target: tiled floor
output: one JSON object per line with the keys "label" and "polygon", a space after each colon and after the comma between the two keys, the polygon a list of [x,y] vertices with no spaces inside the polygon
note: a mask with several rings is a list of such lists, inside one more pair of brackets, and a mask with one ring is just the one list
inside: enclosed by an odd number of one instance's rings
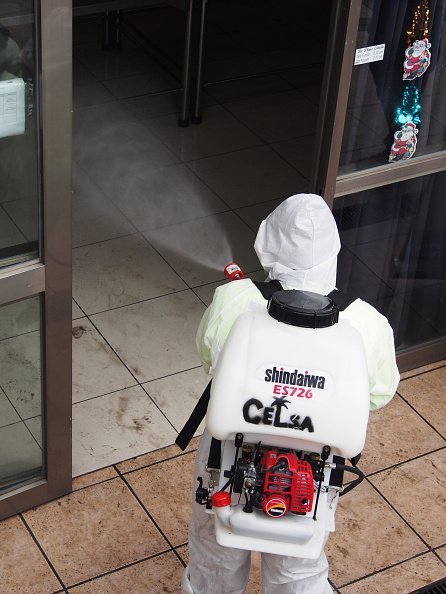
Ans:
{"label": "tiled floor", "polygon": [[[172,443],[207,381],[193,346],[196,328],[217,284],[223,281],[222,268],[234,257],[248,275],[258,275],[260,266],[252,246],[259,223],[284,197],[307,188],[318,100],[317,86],[322,78],[321,41],[312,40],[319,50],[303,61],[295,56],[287,66],[274,52],[281,47],[282,20],[263,6],[261,17],[240,4],[239,30],[233,30],[233,18],[214,2],[209,17],[206,81],[228,76],[230,82],[210,86],[204,94],[204,124],[183,129],[176,126],[180,96],[174,68],[169,73],[126,33],[122,50],[104,52],[100,46],[102,21],[98,18],[82,19],[74,23],[73,122],[73,469],[74,477]],[[41,466],[42,444],[39,301],[35,298],[0,310],[0,360],[3,368],[0,384],[0,443],[5,461],[1,476]],[[172,9],[160,8],[127,17],[128,24],[136,25],[180,65],[185,15]],[[2,194],[0,209],[0,246],[36,240],[36,219],[27,233],[27,221],[20,216],[19,201]],[[292,76],[295,63],[305,70],[305,81]],[[285,28],[289,35],[292,22],[303,31],[296,12]],[[257,39],[260,28],[268,35],[269,47]],[[265,21],[278,28],[275,37]],[[295,107],[299,108],[301,125],[295,119]]]}
{"label": "tiled floor", "polygon": [[[0,524],[8,548],[3,557],[6,592],[55,592],[63,587],[74,592],[127,592],[129,579],[135,592],[178,591],[178,579],[185,559],[189,487],[193,454],[180,455],[171,445],[207,381],[195,353],[194,338],[198,322],[222,277],[222,268],[233,257],[252,278],[263,279],[252,245],[259,223],[284,197],[308,189],[325,41],[322,33],[306,32],[300,18],[298,43],[310,44],[311,52],[298,52],[289,45],[292,21],[265,28],[260,3],[253,13],[240,2],[238,20],[226,17],[221,3],[215,2],[210,26],[206,79],[246,77],[205,87],[203,125],[181,129],[176,126],[179,98],[175,79],[125,37],[123,50],[105,53],[99,48],[100,22],[88,20],[75,24],[74,65],[73,265],[73,467],[76,493]],[[430,494],[435,510],[441,510],[441,457],[444,453],[444,368],[405,379],[393,404],[373,416],[363,466],[370,480],[339,507],[339,530],[329,543],[333,583],[344,592],[404,592],[444,575],[445,538],[441,538],[442,517],[428,506],[423,490]],[[36,299],[2,308],[0,319],[0,444],[7,474],[41,464],[39,303]],[[392,255],[397,255],[406,226],[398,211],[375,220],[373,207],[340,220],[342,247],[338,265],[340,287],[369,300],[399,323],[409,309],[398,278],[392,276]],[[437,279],[413,280],[412,334],[418,339],[444,334],[443,284]],[[0,246],[35,239],[36,221],[23,217],[22,204],[9,198],[0,205]],[[181,55],[182,18],[162,11],[155,17],[135,19],[173,58]],[[166,480],[181,476],[179,492],[172,499]],[[170,495],[162,510],[158,497],[166,492]],[[29,573],[17,573],[25,558]],[[255,573],[250,592],[258,591]]]}
{"label": "tiled floor", "polygon": [[[318,99],[309,87],[320,82],[322,61],[313,54],[304,65],[309,82],[295,84],[275,71],[271,54],[261,56],[252,31],[253,50],[226,29],[231,19],[221,19],[218,32],[211,11],[209,21],[206,79],[241,76],[264,72],[263,76],[210,86],[204,97],[204,124],[183,129],[177,126],[179,96],[174,79],[126,36],[123,50],[105,53],[98,47],[98,22],[87,20],[75,24],[74,60],[73,345],[73,455],[75,476],[172,443],[207,381],[193,346],[196,328],[217,284],[223,280],[222,267],[233,258],[252,276],[261,268],[252,247],[259,221],[287,195],[306,190]],[[129,16],[130,26],[138,26],[176,60],[181,60],[184,17],[170,9]],[[296,124],[293,114],[296,104],[301,112],[301,125]],[[300,147],[285,144],[303,138]]]}
{"label": "tiled floor", "polygon": [[[183,454],[174,446],[169,446],[74,479],[74,492],[67,496],[4,521],[0,523],[0,559],[1,591],[10,594],[48,594],[58,592],[81,594],[142,594],[164,592],[179,594],[181,574],[187,559],[187,527],[190,510],[190,485],[193,478],[193,463],[198,437],[194,440]],[[330,565],[330,578],[335,590],[343,594],[405,594],[432,582],[446,577],[446,486],[443,469],[446,462],[444,387],[446,380],[446,360],[434,365],[405,374],[394,400],[385,408],[371,415],[367,443],[360,466],[367,475],[365,483],[340,501],[337,514],[337,531],[330,537],[327,548]],[[247,594],[260,594],[259,555],[253,553],[253,568]],[[160,406],[166,394],[176,393],[179,385],[170,385],[168,393],[163,390],[163,380],[156,380],[153,396],[158,395]],[[132,400],[137,400],[139,387],[132,387],[121,393],[133,391]]]}
{"label": "tiled floor", "polygon": [[[207,82],[229,77],[229,82],[205,86],[203,124],[184,129],[177,126],[179,95],[174,74],[162,69],[156,59],[126,35],[123,49],[104,53],[100,47],[101,25],[99,18],[76,21],[74,31],[73,296],[73,455],[75,476],[171,444],[206,382],[195,353],[194,337],[199,320],[222,276],[222,267],[234,258],[249,275],[263,279],[253,247],[254,236],[262,219],[287,196],[308,189],[325,46],[324,25],[319,22],[317,33],[294,2],[282,2],[280,11],[267,2],[234,2],[230,12],[227,3],[210,2],[205,77]],[[440,278],[406,280],[394,275],[393,263],[411,229],[413,217],[372,204],[360,208],[348,198],[337,212],[343,247],[338,261],[338,286],[373,303],[394,325],[399,346],[406,346],[407,340],[431,339],[444,334],[444,287]],[[10,469],[36,466],[41,458],[39,302],[34,299],[4,307],[0,312],[1,409],[0,440]],[[173,60],[181,63],[184,15],[172,9],[160,8],[128,16],[128,21],[150,37]],[[3,197],[0,209],[0,246],[35,239],[36,224],[22,217],[19,202]]]}

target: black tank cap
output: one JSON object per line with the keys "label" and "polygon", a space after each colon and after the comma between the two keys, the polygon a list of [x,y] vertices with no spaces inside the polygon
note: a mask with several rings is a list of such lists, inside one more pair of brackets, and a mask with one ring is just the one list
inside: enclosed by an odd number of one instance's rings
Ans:
{"label": "black tank cap", "polygon": [[338,322],[339,314],[339,310],[335,303],[328,297],[312,292],[293,290],[283,290],[275,292],[268,304],[268,310],[270,315],[275,319],[281,322],[294,326],[306,328],[322,328],[329,327]]}

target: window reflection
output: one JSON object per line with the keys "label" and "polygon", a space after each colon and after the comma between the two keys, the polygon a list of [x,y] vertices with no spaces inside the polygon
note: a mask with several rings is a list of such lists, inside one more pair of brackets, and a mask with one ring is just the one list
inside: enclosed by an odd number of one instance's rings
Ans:
{"label": "window reflection", "polygon": [[42,434],[41,353],[40,308],[40,297],[35,297],[0,307],[0,492],[12,488],[25,481],[42,476],[43,471]]}
{"label": "window reflection", "polygon": [[444,199],[446,184],[446,171],[340,198],[335,201],[334,213],[340,232],[342,247],[338,267],[338,285],[341,290],[365,299],[387,316],[394,330],[397,347],[401,349],[414,346],[430,340],[438,339],[446,335],[446,203]]}
{"label": "window reflection", "polygon": [[38,201],[39,195],[38,172],[38,135],[36,100],[36,53],[35,49],[34,4],[31,0],[10,0],[0,3],[0,267],[38,257]]}
{"label": "window reflection", "polygon": [[[389,164],[389,155],[393,155],[392,162],[446,149],[446,73],[445,69],[446,47],[446,0],[402,0],[398,2],[390,2],[386,0],[363,0],[356,48],[364,48],[385,43],[383,60],[353,66],[348,108],[340,161],[340,175],[376,166]],[[430,64],[426,69],[420,67],[417,72],[418,76],[406,74],[410,68],[415,69],[416,57],[412,46],[417,45],[415,39],[422,40],[427,26],[429,44]],[[420,4],[424,11],[428,10],[428,20],[427,25],[422,14],[414,20],[415,11]],[[415,36],[408,35],[407,31],[415,27]],[[404,117],[397,109],[406,108]],[[418,101],[420,108],[418,114],[416,107]],[[414,126],[409,125],[412,118]]]}

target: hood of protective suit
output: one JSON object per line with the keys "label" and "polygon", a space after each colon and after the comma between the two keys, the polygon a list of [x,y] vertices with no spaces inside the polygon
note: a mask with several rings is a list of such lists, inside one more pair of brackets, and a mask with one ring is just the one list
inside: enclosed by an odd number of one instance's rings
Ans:
{"label": "hood of protective suit", "polygon": [[288,286],[297,289],[310,291],[326,295],[335,288],[337,263],[337,255],[340,249],[340,240],[336,224],[330,209],[321,197],[313,194],[297,194],[286,199],[261,223],[254,246],[262,266],[268,274],[268,280],[276,279]]}

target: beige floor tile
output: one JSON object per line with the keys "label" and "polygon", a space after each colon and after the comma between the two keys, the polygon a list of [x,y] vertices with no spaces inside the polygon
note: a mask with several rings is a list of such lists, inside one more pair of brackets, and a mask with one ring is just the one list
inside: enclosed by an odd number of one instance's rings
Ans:
{"label": "beige floor tile", "polygon": [[138,455],[173,443],[176,437],[176,432],[140,386],[123,390],[73,405],[73,477],[125,460],[134,454]]}
{"label": "beige floor tile", "polygon": [[[301,137],[272,144],[272,148],[277,152],[289,163],[307,178],[310,178],[312,170],[315,139],[315,135],[310,135],[303,138]],[[318,91],[320,94],[320,86]]]}
{"label": "beige floor tile", "polygon": [[178,164],[150,171],[142,170],[138,171],[132,176],[117,181],[113,188],[108,189],[109,196],[119,208],[138,230],[145,231],[201,218],[214,213],[225,212],[230,208],[184,164]]}
{"label": "beige floor tile", "polygon": [[59,590],[61,586],[40,551],[35,544],[26,528],[17,516],[0,522],[0,561],[1,591],[5,594],[46,594]]}
{"label": "beige floor tile", "polygon": [[[123,117],[128,120],[121,119],[120,115],[115,118],[116,110],[120,111],[114,103],[109,103],[76,110],[74,117],[73,150],[74,159],[89,176],[105,193],[110,198],[116,195],[115,191],[123,191],[128,184],[136,177],[153,170],[178,162],[178,158],[171,152],[148,129],[132,118],[126,109]],[[97,116],[98,109],[105,115],[109,115],[106,122],[101,121],[100,117],[96,117],[96,122],[86,130],[86,126],[93,114]]]}
{"label": "beige floor tile", "polygon": [[[104,81],[153,71],[156,66],[154,61],[140,51],[136,50],[126,37],[122,50],[105,52],[101,49],[100,45],[96,44],[87,50],[88,54],[79,57],[79,63],[87,67],[89,73],[95,77],[93,80]],[[81,70],[81,75],[85,78],[85,73]],[[87,84],[91,81],[87,77],[87,82],[82,84]],[[76,44],[76,49],[80,49],[77,43]],[[77,67],[77,72],[79,71],[79,67]]]}
{"label": "beige floor tile", "polygon": [[0,248],[4,248],[21,244],[26,242],[26,238],[20,231],[2,207],[0,207]]}
{"label": "beige floor tile", "polygon": [[229,281],[225,278],[220,281],[215,282],[200,286],[193,289],[194,291],[204,303],[208,306],[211,304],[213,297],[216,288],[227,283]]}
{"label": "beige floor tile", "polygon": [[70,588],[70,593],[77,594],[116,594],[120,593],[137,594],[149,594],[154,593],[179,594],[183,567],[174,553],[170,552],[133,565],[74,588]]}
{"label": "beige floor tile", "polygon": [[177,86],[175,79],[162,70],[158,71],[154,70],[149,74],[142,74],[131,76],[126,76],[122,78],[104,81],[104,85],[117,99],[123,99],[159,92],[175,89]]}
{"label": "beige floor tile", "polygon": [[408,594],[415,590],[442,578],[446,576],[446,568],[431,552],[408,561],[370,577],[355,583],[340,590],[341,594]]}
{"label": "beige floor tile", "polygon": [[9,217],[28,241],[37,241],[39,237],[39,213],[37,204],[34,197],[30,199],[15,200],[2,204],[3,209],[5,210]]}
{"label": "beige floor tile", "polygon": [[116,479],[78,491],[60,499],[25,513],[25,517],[31,529],[57,571],[66,585],[74,584],[155,554],[168,548],[166,542],[128,489],[120,479]]}
{"label": "beige floor tile", "polygon": [[102,241],[134,233],[135,229],[119,210],[96,184],[89,178],[88,174],[77,165],[73,163],[73,197],[72,220],[72,246],[76,248],[83,245],[93,244]]}
{"label": "beige floor tile", "polygon": [[294,89],[292,90],[252,99],[231,102],[225,105],[236,117],[268,144],[299,137],[306,137],[304,141],[308,143],[308,150],[312,150],[313,141],[307,138],[314,133],[317,117],[317,108],[300,93]]}
{"label": "beige floor tile", "polygon": [[73,296],[87,314],[95,313],[157,297],[187,288],[185,284],[171,268],[140,235],[136,234],[105,241],[73,250]]}
{"label": "beige floor tile", "polygon": [[203,114],[205,125],[182,128],[177,126],[177,116],[166,116],[150,119],[145,122],[148,127],[161,138],[166,145],[184,161],[188,161],[259,145],[261,141],[257,137],[226,110],[220,106],[213,106],[206,109]]}
{"label": "beige floor tile", "polygon": [[183,223],[149,231],[144,234],[150,242],[191,287],[197,286],[217,281],[224,280],[223,269],[227,264],[235,259],[245,273],[260,269],[260,265],[253,247],[255,236],[252,230],[232,212],[226,212]]}
{"label": "beige floor tile", "polygon": [[28,429],[24,422],[20,421],[19,422],[0,428],[0,454],[1,458],[0,469],[0,480],[11,482],[16,475],[32,471],[42,472],[43,462],[44,457],[40,446]]}
{"label": "beige floor tile", "polygon": [[195,337],[199,322],[205,309],[203,305],[191,291],[184,291],[92,316],[92,320],[122,359],[127,364],[139,381],[144,382],[196,367],[200,364],[195,347]]}
{"label": "beige floor tile", "polygon": [[89,106],[101,103],[105,103],[108,101],[112,101],[116,98],[100,83],[96,82],[94,83],[77,86],[73,88],[73,108],[75,109]]}
{"label": "beige floor tile", "polygon": [[307,184],[305,178],[301,175],[268,146],[260,146],[203,159],[190,163],[191,169],[233,209],[255,204],[274,199],[283,199],[295,193],[297,188],[305,188]]}
{"label": "beige floor tile", "polygon": [[85,317],[85,315],[73,299],[72,304],[72,318],[73,320]]}
{"label": "beige floor tile", "polygon": [[[193,480],[193,473],[195,454],[191,453],[138,471],[125,476],[126,478],[161,529],[174,546],[185,543],[188,539],[188,526],[191,509],[191,487]],[[164,499],[160,506],[160,494],[170,492],[172,487],[172,477],[176,477],[178,488],[170,497]]]}
{"label": "beige floor tile", "polygon": [[443,470],[446,463],[446,448],[440,451],[422,457],[371,477],[371,481],[424,539],[432,546],[438,546],[444,544],[445,540],[446,510],[446,479]]}
{"label": "beige floor tile", "polygon": [[[278,199],[251,206],[240,208],[235,211],[249,226],[256,234],[261,223],[284,199]],[[301,188],[298,189],[302,191]]]}
{"label": "beige floor tile", "polygon": [[387,406],[370,414],[365,448],[359,466],[367,474],[402,462],[446,445],[444,440],[407,405],[400,397],[396,396]]}
{"label": "beige floor tile", "polygon": [[442,360],[420,367],[404,372],[400,373],[401,381],[417,375],[430,371],[434,370],[440,367],[446,367],[446,359],[442,359]]}
{"label": "beige floor tile", "polygon": [[399,385],[398,392],[429,422],[441,433],[446,436],[446,409],[445,405],[446,367],[442,367],[425,374],[402,381]]}
{"label": "beige floor tile", "polygon": [[[210,95],[221,103],[224,103],[242,98],[256,97],[260,95],[283,91],[292,88],[283,78],[283,73],[282,71],[280,77],[275,75],[258,76],[229,81],[224,84],[211,85],[206,89]],[[225,50],[229,49],[227,44]]]}
{"label": "beige floor tile", "polygon": [[[175,444],[162,448],[161,448],[143,455],[131,458],[116,465],[118,469],[121,473],[125,473],[140,469],[162,461],[177,457],[183,454],[182,450],[176,445]],[[197,450],[200,437],[194,437],[185,450],[184,453],[192,452]]]}
{"label": "beige floor tile", "polygon": [[0,309],[0,340],[12,337],[29,332],[39,330],[40,324],[40,300],[37,296],[7,305],[3,305]]}
{"label": "beige floor tile", "polygon": [[40,415],[27,420],[26,419],[25,424],[40,448],[42,448],[43,439],[42,438],[43,435],[42,416]]}
{"label": "beige floor tile", "polygon": [[187,564],[188,564],[189,560],[189,549],[188,545],[184,545],[182,546],[181,546],[176,549],[178,553],[181,557],[183,561]]}
{"label": "beige floor tile", "polygon": [[260,594],[261,590],[261,554],[254,551],[251,555],[251,568],[250,572],[248,585],[245,591],[245,594]]}
{"label": "beige floor tile", "polygon": [[0,341],[0,352],[1,386],[22,419],[30,418],[40,414],[42,405],[41,392],[41,334],[38,330],[27,334],[13,337]]}
{"label": "beige floor tile", "polygon": [[73,361],[72,378],[72,395],[73,403],[79,402],[132,386],[137,383],[135,379],[87,318],[83,317],[72,322],[72,357]]}
{"label": "beige floor tile", "polygon": [[444,562],[445,564],[446,562],[446,546],[443,546],[436,550],[436,552],[441,558]]}
{"label": "beige floor tile", "polygon": [[20,421],[20,417],[14,409],[11,403],[4,393],[0,386],[0,428],[11,424]]}
{"label": "beige floor tile", "polygon": [[336,515],[336,532],[331,534],[326,549],[330,564],[330,576],[334,583],[338,587],[395,563],[397,563],[426,550],[422,542],[368,483],[364,482],[351,493],[341,498]]}
{"label": "beige floor tile", "polygon": [[[206,375],[201,367],[187,371],[164,378],[143,384],[143,387],[178,431],[180,431],[188,419],[200,397],[209,382],[209,376]],[[195,435],[202,435],[204,428],[204,422],[203,420]]]}
{"label": "beige floor tile", "polygon": [[79,476],[73,479],[72,484],[72,490],[74,491],[115,478],[119,475],[112,466]]}

